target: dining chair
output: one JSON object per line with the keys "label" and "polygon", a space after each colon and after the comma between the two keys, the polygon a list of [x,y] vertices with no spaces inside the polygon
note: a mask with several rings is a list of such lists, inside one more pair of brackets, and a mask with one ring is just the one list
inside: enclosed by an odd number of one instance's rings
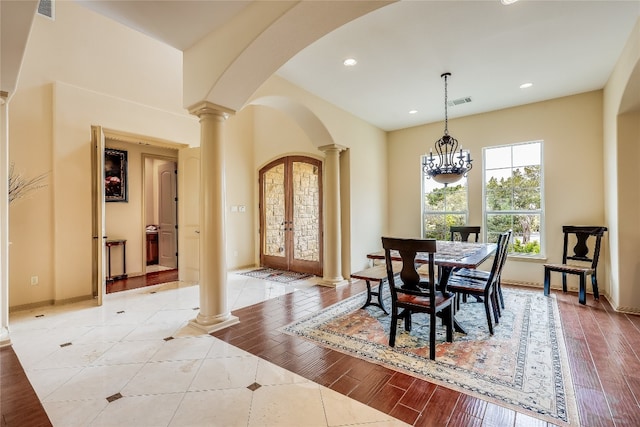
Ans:
{"label": "dining chair", "polygon": [[[441,316],[446,329],[446,342],[453,342],[453,306],[454,294],[448,293],[444,294],[437,290],[437,281],[435,277],[435,265],[436,239],[409,239],[382,237],[382,245],[384,250],[387,269],[387,280],[390,290],[392,303],[389,345],[394,348],[398,323],[401,318],[404,322],[404,327],[407,332],[411,332],[411,318],[413,313],[424,313],[429,315],[429,349],[430,359],[435,360],[436,352],[436,315]],[[421,276],[416,269],[416,256],[418,252],[428,254],[428,276]],[[395,270],[399,264],[392,263],[391,251],[398,251],[402,260],[402,266],[399,272]]]}
{"label": "dining chair", "polygon": [[[496,324],[499,324],[499,318],[501,314],[497,294],[498,282],[503,264],[502,259],[506,254],[508,247],[509,232],[503,232],[498,237],[496,255],[493,262],[492,267],[486,279],[460,276],[455,274],[449,277],[447,289],[457,294],[457,298],[462,295],[482,296],[489,332],[492,336],[494,333],[492,314]],[[459,304],[458,298],[455,304]]]}
{"label": "dining chair", "polygon": [[[452,226],[449,228],[450,236],[450,241],[457,241],[468,242],[471,236],[474,235],[474,241],[478,243],[481,229],[481,226]],[[440,266],[438,269],[438,277],[442,277],[442,270]],[[454,268],[453,271],[457,271],[457,268]]]}
{"label": "dining chair", "polygon": [[[608,227],[598,226],[563,226],[564,238],[562,264],[544,264],[544,295],[549,295],[550,289],[550,272],[558,272],[562,273],[562,278],[563,292],[567,292],[567,274],[571,274],[578,275],[580,279],[579,286],[579,304],[586,304],[586,280],[587,276],[591,276],[594,299],[598,301],[599,297],[597,278],[597,268],[600,252],[602,238]],[[596,240],[590,256],[590,249],[588,243],[592,237]],[[570,241],[575,244],[570,255],[569,251],[569,247]]]}
{"label": "dining chair", "polygon": [[450,240],[453,241],[457,240],[462,241],[468,241],[472,234],[475,238],[475,242],[478,242],[481,229],[481,226],[452,226],[449,228],[450,234]]}
{"label": "dining chair", "polygon": [[[507,239],[503,241],[503,248],[498,247],[496,250],[496,257],[502,250],[500,272],[497,279],[497,288],[496,290],[499,298],[500,304],[503,309],[505,308],[504,299],[501,286],[501,276],[504,265],[506,262],[508,257],[509,245],[511,241],[512,231],[510,228],[507,232]],[[462,268],[455,271],[454,274],[464,277],[486,280],[489,278],[490,271],[476,269]]]}

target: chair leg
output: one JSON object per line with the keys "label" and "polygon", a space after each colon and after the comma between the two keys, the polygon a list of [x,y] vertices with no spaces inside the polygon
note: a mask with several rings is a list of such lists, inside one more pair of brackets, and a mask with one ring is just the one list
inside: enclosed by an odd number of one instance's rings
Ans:
{"label": "chair leg", "polygon": [[550,291],[550,273],[551,271],[547,268],[545,268],[544,271],[544,295],[547,296],[549,295]]}
{"label": "chair leg", "polygon": [[390,327],[389,347],[393,347],[395,346],[395,342],[397,326],[398,318],[397,311],[393,309]]}
{"label": "chair leg", "polygon": [[586,302],[586,277],[585,273],[580,275],[579,296],[579,303],[585,306]]}
{"label": "chair leg", "polygon": [[453,309],[453,305],[452,305],[447,309],[445,310],[444,317],[446,320],[446,338],[447,342],[453,342]]}
{"label": "chair leg", "polygon": [[598,289],[597,278],[595,272],[591,275],[592,281],[592,286],[594,297],[595,300],[599,300],[599,294]]}
{"label": "chair leg", "polygon": [[566,273],[563,272],[562,275],[562,280],[563,292],[566,293],[567,291],[567,278]]}
{"label": "chair leg", "polygon": [[433,310],[430,314],[430,342],[429,346],[430,346],[429,350],[430,358],[431,360],[435,360],[436,353],[435,349],[436,341],[436,314]]}
{"label": "chair leg", "polygon": [[498,283],[498,293],[499,299],[502,309],[506,308],[505,307],[503,295],[501,285],[501,280],[499,279],[497,283]]}
{"label": "chair leg", "polygon": [[495,323],[499,325],[499,319],[501,316],[501,312],[499,303],[497,295],[495,291],[491,293],[492,306],[494,315]]}
{"label": "chair leg", "polygon": [[485,309],[490,336],[494,334],[492,321],[491,314],[492,309],[489,306],[491,302],[490,303],[490,298],[485,298],[484,305],[485,305]]}
{"label": "chair leg", "polygon": [[407,309],[405,309],[404,316],[404,320],[405,330],[408,332],[410,332],[412,327],[411,316],[411,312]]}

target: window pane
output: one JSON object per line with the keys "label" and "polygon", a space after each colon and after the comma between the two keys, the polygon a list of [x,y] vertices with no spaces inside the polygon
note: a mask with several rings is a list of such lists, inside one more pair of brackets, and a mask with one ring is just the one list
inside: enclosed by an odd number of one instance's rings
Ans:
{"label": "window pane", "polygon": [[513,194],[514,210],[539,210],[541,207],[541,201],[540,192],[538,188],[531,189],[527,188],[515,188]]}
{"label": "window pane", "polygon": [[540,239],[541,234],[540,229],[542,214],[542,176],[541,157],[542,141],[530,143],[516,144],[508,146],[485,149],[485,202],[487,241],[495,242],[499,233],[512,229],[514,233],[510,247],[510,251],[533,254],[540,253],[541,244]]}
{"label": "window pane", "polygon": [[510,188],[506,188],[497,186],[491,188],[487,188],[486,193],[486,209],[490,211],[511,210],[513,204],[512,202],[513,194]]}
{"label": "window pane", "polygon": [[514,215],[513,242],[514,242],[513,249],[514,252],[525,253],[540,253],[540,215]]}
{"label": "window pane", "polygon": [[485,150],[485,169],[495,169],[500,168],[511,167],[512,164],[511,159],[511,149],[510,145],[505,147],[489,148]]}
{"label": "window pane", "polygon": [[456,226],[465,225],[466,221],[466,214],[430,214],[425,215],[424,238],[434,238],[440,240],[449,240],[450,236],[449,230],[451,226]]}
{"label": "window pane", "polygon": [[541,157],[540,142],[533,143],[521,144],[513,146],[513,167],[532,165],[537,165],[541,164]]}

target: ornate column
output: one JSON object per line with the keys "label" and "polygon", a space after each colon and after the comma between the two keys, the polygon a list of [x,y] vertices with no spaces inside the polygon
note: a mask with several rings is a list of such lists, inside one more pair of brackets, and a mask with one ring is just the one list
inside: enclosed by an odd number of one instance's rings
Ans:
{"label": "ornate column", "polygon": [[335,287],[345,285],[349,282],[343,278],[341,268],[341,248],[340,181],[340,152],[346,148],[335,144],[324,146],[318,148],[325,153],[324,178],[324,219],[324,253],[323,278],[320,285]]}
{"label": "ornate column", "polygon": [[9,333],[9,303],[8,299],[9,277],[8,271],[9,265],[9,230],[8,174],[9,166],[8,143],[8,94],[5,92],[0,92],[0,169],[2,172],[0,175],[0,347],[11,344]]}
{"label": "ornate column", "polygon": [[189,108],[190,112],[199,117],[201,126],[200,157],[200,281],[199,285],[200,297],[199,314],[189,324],[208,333],[239,323],[239,319],[231,314],[227,307],[227,280],[225,218],[226,209],[224,144],[223,137],[224,121],[233,111],[205,101]]}

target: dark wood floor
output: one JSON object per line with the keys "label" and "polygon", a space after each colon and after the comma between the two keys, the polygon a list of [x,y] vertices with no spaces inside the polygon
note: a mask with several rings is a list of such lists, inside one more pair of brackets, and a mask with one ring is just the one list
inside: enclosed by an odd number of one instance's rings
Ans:
{"label": "dark wood floor", "polygon": [[107,294],[117,292],[149,286],[178,280],[178,272],[177,268],[172,270],[168,270],[156,272],[148,273],[145,275],[139,276],[116,280],[112,282],[107,282],[106,289]]}
{"label": "dark wood floor", "polygon": [[[238,347],[320,384],[328,387],[415,426],[493,426],[498,427],[553,426],[545,422],[476,398],[311,343],[302,339],[277,332],[278,328],[365,289],[362,281],[341,289],[317,288],[317,293],[311,294],[294,293],[234,312],[242,323],[212,334]],[[588,306],[579,306],[576,294],[556,292],[567,344],[581,425],[589,427],[618,426],[640,427],[640,317],[616,313],[604,298],[596,303],[589,295]]]}
{"label": "dark wood floor", "polygon": [[32,386],[29,381],[12,347],[9,346],[0,348],[0,404],[1,414],[0,427],[42,427],[51,426],[49,419]]}
{"label": "dark wood floor", "polygon": [[[473,397],[316,345],[305,340],[277,332],[278,328],[365,289],[363,281],[338,289],[315,287],[312,292],[298,292],[235,311],[242,323],[211,334],[238,347],[320,384],[328,387],[415,426],[552,427],[548,423]],[[640,427],[640,317],[615,313],[604,297],[597,303],[589,296],[587,306],[579,306],[576,294],[556,292],[569,355],[581,424],[588,427]],[[12,350],[9,346],[0,352],[2,411],[2,426],[46,426],[51,425]]]}

